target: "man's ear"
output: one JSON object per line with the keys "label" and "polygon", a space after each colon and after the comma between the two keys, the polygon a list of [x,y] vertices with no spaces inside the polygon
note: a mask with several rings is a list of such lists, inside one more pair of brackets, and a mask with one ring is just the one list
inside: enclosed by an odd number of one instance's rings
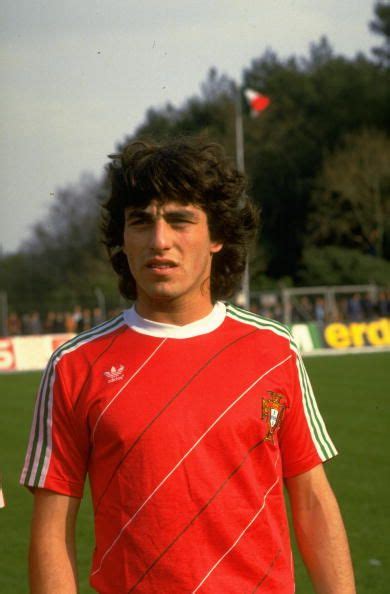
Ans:
{"label": "man's ear", "polygon": [[210,253],[213,254],[217,253],[221,251],[223,247],[223,243],[216,242],[212,242],[211,245]]}

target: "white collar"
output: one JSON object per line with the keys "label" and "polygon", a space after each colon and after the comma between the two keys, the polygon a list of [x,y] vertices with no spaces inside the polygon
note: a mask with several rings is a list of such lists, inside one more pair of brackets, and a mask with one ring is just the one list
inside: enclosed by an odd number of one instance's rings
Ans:
{"label": "white collar", "polygon": [[139,333],[157,337],[182,339],[189,338],[212,332],[222,324],[226,315],[226,308],[224,302],[216,302],[210,314],[196,321],[182,326],[157,322],[143,318],[136,311],[134,306],[124,312],[124,319],[127,325],[133,330]]}

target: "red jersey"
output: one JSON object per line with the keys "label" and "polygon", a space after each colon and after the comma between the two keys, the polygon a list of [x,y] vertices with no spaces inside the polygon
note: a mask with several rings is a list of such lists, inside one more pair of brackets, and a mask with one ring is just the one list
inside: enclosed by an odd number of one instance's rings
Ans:
{"label": "red jersey", "polygon": [[294,580],[282,479],[304,472],[336,454],[319,412],[305,369],[289,331],[281,324],[219,302],[208,317],[183,327],[144,321],[132,308],[113,320],[83,333],[59,348],[49,362],[39,390],[29,444],[21,480],[24,485],[49,489],[66,495],[81,497],[87,472],[90,480],[95,519],[96,545],[91,573],[91,585],[102,594],[140,593],[157,594],[202,593],[206,594],[263,593],[293,594]]}

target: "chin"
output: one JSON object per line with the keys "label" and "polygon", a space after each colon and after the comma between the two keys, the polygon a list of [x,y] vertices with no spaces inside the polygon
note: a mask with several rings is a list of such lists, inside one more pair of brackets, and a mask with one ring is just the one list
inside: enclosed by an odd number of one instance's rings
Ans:
{"label": "chin", "polygon": [[149,300],[154,301],[164,301],[166,302],[174,299],[180,296],[180,293],[166,287],[154,287],[154,288],[143,292],[144,296]]}

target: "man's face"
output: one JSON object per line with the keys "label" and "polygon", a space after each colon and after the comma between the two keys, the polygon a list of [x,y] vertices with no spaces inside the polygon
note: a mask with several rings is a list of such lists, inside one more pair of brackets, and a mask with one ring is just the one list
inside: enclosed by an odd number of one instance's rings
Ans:
{"label": "man's face", "polygon": [[125,210],[125,219],[123,249],[137,287],[137,308],[140,314],[152,318],[154,308],[158,308],[163,302],[174,310],[190,309],[195,315],[207,315],[211,303],[209,283],[212,255],[222,249],[222,244],[211,240],[209,233],[206,213],[194,204],[182,204],[174,201],[163,203],[153,200],[144,210],[130,207]]}

